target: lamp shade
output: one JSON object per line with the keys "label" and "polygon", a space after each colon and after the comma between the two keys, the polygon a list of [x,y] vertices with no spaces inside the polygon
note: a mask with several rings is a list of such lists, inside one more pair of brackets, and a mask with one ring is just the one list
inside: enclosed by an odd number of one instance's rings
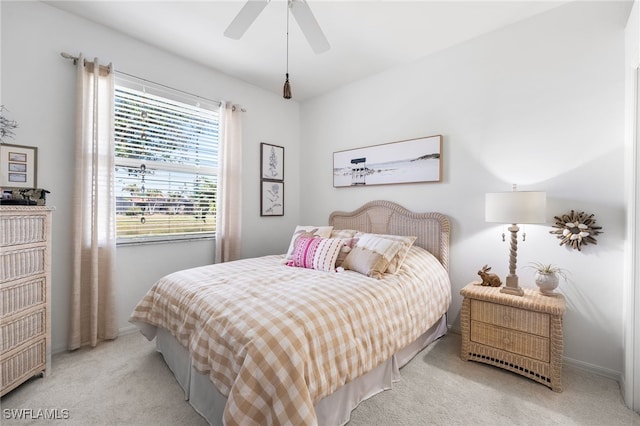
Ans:
{"label": "lamp shade", "polygon": [[485,194],[485,221],[492,222],[514,224],[521,224],[544,223],[546,214],[546,192],[521,191],[511,191],[513,192],[491,193]]}

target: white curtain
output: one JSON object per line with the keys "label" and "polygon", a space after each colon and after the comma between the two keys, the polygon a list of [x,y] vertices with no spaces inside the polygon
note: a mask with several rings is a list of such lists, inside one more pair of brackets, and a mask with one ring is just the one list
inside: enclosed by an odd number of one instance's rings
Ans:
{"label": "white curtain", "polygon": [[221,111],[221,123],[220,162],[218,178],[218,193],[216,218],[216,248],[215,259],[216,263],[226,262],[238,259],[240,255],[242,199],[241,179],[242,175],[242,143],[241,118],[242,110],[238,105],[222,104]]}
{"label": "white curtain", "polygon": [[69,346],[71,350],[87,345],[94,347],[101,340],[116,338],[118,333],[114,302],[115,222],[113,113],[114,107],[114,82],[112,65],[100,67],[97,57],[93,62],[85,62],[81,54],[77,61],[77,96],[75,156],[75,172],[73,202],[73,273]]}

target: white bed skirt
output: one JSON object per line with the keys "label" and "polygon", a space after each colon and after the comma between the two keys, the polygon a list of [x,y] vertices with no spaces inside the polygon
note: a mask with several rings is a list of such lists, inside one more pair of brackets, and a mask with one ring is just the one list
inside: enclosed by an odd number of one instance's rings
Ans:
{"label": "white bed skirt", "polygon": [[[397,353],[384,363],[365,375],[356,379],[319,401],[315,407],[319,426],[345,425],[349,420],[351,411],[356,408],[359,403],[385,390],[391,389],[393,384],[401,379],[399,369],[406,364],[418,353],[434,341],[445,334],[447,330],[446,315],[442,315],[441,319],[411,344]],[[144,335],[156,334],[156,349],[161,352],[167,364],[174,374],[185,393],[185,398],[195,410],[205,418],[211,426],[223,426],[222,415],[226,401],[226,397],[220,393],[207,376],[198,372],[192,368],[188,350],[184,347],[166,330],[159,328],[155,330],[146,330],[149,334],[145,332],[143,324],[137,323]]]}

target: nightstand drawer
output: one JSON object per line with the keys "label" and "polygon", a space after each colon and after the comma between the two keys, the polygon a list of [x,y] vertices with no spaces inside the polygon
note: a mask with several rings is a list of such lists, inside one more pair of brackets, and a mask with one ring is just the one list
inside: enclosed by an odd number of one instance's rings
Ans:
{"label": "nightstand drawer", "polygon": [[489,346],[545,362],[549,362],[549,339],[525,333],[472,320],[470,340],[480,344]]}
{"label": "nightstand drawer", "polygon": [[493,303],[479,300],[472,299],[470,305],[470,310],[471,320],[479,321],[485,323],[520,331],[545,337],[549,337],[549,329],[550,319],[548,314]]}

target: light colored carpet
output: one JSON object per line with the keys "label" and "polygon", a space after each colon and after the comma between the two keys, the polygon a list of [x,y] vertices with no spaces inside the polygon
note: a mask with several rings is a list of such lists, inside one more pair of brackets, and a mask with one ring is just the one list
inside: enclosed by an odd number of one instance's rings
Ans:
{"label": "light colored carpet", "polygon": [[[640,426],[640,416],[624,406],[618,385],[615,381],[566,366],[563,373],[565,392],[556,394],[544,386],[509,372],[474,362],[463,362],[459,357],[460,335],[450,333],[414,358],[402,371],[403,380],[395,385],[394,390],[384,392],[361,404],[353,413],[349,426],[395,425],[627,425]],[[2,398],[0,424],[4,425],[131,425],[138,426],[155,425],[198,426],[207,424],[184,400],[182,391],[152,343],[136,333],[122,336],[115,341],[103,343],[94,349],[83,349],[54,356],[52,374],[44,379],[36,377]],[[40,419],[22,420],[9,419],[11,414],[26,409],[37,415],[37,410],[68,410],[69,418],[50,421]]]}

